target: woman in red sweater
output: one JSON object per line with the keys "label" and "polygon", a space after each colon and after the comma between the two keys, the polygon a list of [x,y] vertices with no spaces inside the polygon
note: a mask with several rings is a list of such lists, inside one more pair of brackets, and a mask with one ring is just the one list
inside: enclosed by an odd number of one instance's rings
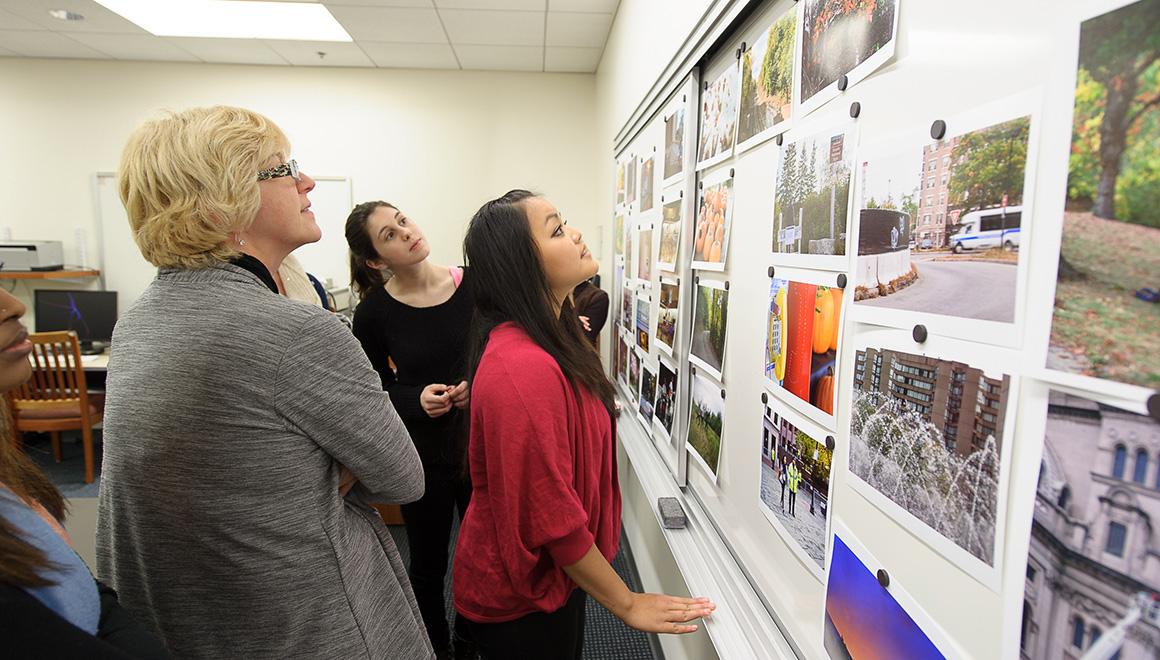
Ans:
{"label": "woman in red sweater", "polygon": [[618,547],[621,506],[617,477],[612,385],[603,374],[598,357],[586,341],[568,297],[574,287],[597,272],[598,266],[576,230],[569,228],[551,202],[528,191],[515,190],[482,206],[472,220],[464,242],[465,257],[477,282],[469,376],[472,390],[468,460],[474,493],[460,532],[453,568],[454,606],[468,621],[482,656],[488,660],[534,658],[580,659],[583,646],[585,592],[633,628],[649,632],[686,633],[697,629],[688,622],[711,613],[715,607],[708,599],[632,593],[609,565]]}

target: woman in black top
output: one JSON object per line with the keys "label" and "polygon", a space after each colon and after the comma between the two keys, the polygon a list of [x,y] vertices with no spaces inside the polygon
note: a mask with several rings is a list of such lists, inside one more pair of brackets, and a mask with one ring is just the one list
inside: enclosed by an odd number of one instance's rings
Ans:
{"label": "woman in black top", "polygon": [[[375,201],[357,205],[348,217],[345,232],[350,250],[352,283],[360,299],[352,327],[413,439],[425,470],[426,492],[419,501],[401,506],[410,550],[409,576],[430,640],[439,657],[452,657],[451,637],[445,614],[444,586],[453,513],[465,514],[472,487],[463,469],[466,444],[460,417],[468,402],[469,392],[465,377],[468,331],[473,308],[470,277],[462,269],[436,265],[428,259],[429,249],[424,233],[402,212],[387,202]],[[474,658],[474,646],[464,638],[467,629],[456,616],[454,658]]]}

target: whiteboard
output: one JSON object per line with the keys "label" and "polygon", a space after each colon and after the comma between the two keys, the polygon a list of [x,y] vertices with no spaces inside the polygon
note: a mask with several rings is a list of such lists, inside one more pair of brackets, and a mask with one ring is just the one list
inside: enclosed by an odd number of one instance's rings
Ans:
{"label": "whiteboard", "polygon": [[[125,211],[119,197],[115,172],[99,172],[94,176],[95,224],[99,237],[99,266],[104,290],[118,291],[118,316],[134,303],[156,275],[156,268],[143,258],[133,239]],[[329,288],[345,286],[349,280],[347,246],[343,232],[343,225],[352,207],[350,178],[341,176],[322,176],[315,178],[316,186],[309,196],[316,219],[322,229],[323,237],[319,242],[301,247],[294,252],[308,272],[314,275]]]}

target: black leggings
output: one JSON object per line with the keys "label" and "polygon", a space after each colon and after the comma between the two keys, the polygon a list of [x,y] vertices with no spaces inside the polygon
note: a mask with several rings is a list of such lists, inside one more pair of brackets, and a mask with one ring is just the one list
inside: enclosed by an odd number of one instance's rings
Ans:
{"label": "black leggings", "polygon": [[577,587],[561,609],[548,613],[532,613],[510,622],[498,623],[477,623],[465,620],[478,647],[481,660],[581,660],[583,652],[586,596],[583,590]]}
{"label": "black leggings", "polygon": [[[401,507],[407,534],[410,560],[409,577],[430,641],[437,653],[450,648],[451,637],[447,622],[444,592],[449,556],[449,546],[454,514],[457,508],[460,521],[465,514],[471,495],[471,486],[468,480],[440,476],[436,473],[428,475],[425,494],[420,500]],[[457,638],[469,638],[462,617],[456,613],[455,631]]]}

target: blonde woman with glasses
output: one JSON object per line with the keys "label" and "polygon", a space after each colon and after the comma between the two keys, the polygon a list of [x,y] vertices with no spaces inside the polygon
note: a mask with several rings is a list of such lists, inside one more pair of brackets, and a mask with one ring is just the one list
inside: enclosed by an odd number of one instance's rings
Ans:
{"label": "blonde woman with glasses", "polygon": [[117,324],[110,357],[98,526],[98,573],[118,591],[125,606],[158,632],[174,655],[183,658],[433,658],[403,563],[383,523],[367,502],[407,503],[423,495],[423,472],[407,432],[357,341],[338,319],[318,306],[285,298],[278,268],[291,251],[322,236],[307,196],[315,183],[289,158],[290,144],[280,129],[264,116],[237,107],[195,108],[146,123],[132,134],[124,151],[119,176],[120,194],[142,256],[159,268],[157,277]]}

